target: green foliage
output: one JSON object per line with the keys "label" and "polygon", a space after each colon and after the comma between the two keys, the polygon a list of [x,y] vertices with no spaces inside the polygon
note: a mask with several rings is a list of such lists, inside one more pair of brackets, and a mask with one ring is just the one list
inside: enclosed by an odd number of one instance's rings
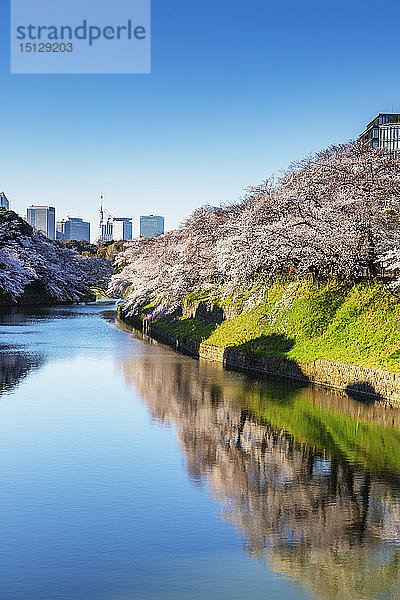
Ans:
{"label": "green foliage", "polygon": [[60,242],[67,248],[76,250],[80,254],[85,254],[89,256],[97,256],[97,246],[86,241],[82,240],[69,240]]}
{"label": "green foliage", "polygon": [[83,240],[71,240],[65,241],[60,240],[56,241],[62,246],[75,250],[81,255],[89,257],[94,257],[106,259],[113,261],[118,253],[122,251],[126,242],[122,241],[102,241],[98,244],[93,244]]}
{"label": "green foliage", "polygon": [[218,293],[213,291],[211,288],[202,287],[204,288],[196,288],[184,297],[184,301],[191,303],[205,301],[213,299],[216,304],[220,301],[220,297]]}

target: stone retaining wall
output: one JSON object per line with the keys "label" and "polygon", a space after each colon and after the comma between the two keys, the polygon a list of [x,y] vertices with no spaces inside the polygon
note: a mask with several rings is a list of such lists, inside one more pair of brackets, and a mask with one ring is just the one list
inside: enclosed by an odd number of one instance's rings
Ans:
{"label": "stone retaining wall", "polygon": [[158,328],[154,324],[138,319],[130,319],[130,323],[143,332],[143,334],[167,344],[179,351],[195,357],[222,364],[230,369],[289,378],[345,391],[351,396],[364,395],[388,401],[394,405],[400,405],[400,373],[324,360],[317,360],[311,363],[299,363],[285,358],[271,358],[244,353],[231,348],[223,348],[196,341],[190,338],[179,340],[174,336]]}
{"label": "stone retaining wall", "polygon": [[388,371],[320,359],[310,363],[300,363],[282,358],[270,358],[243,353],[232,349],[226,349],[202,343],[199,349],[199,357],[212,361],[221,363],[228,368],[273,375],[281,376],[321,385],[345,391],[351,395],[361,394],[389,400],[400,405],[400,373],[395,373]]}

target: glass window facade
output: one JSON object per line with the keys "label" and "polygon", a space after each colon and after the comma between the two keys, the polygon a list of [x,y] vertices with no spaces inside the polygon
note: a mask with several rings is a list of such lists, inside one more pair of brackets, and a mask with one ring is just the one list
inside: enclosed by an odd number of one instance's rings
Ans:
{"label": "glass window facade", "polygon": [[106,222],[108,223],[102,225],[101,228],[101,238],[99,238],[103,241],[112,241],[113,239],[113,223],[110,221]]}
{"label": "glass window facade", "polygon": [[127,241],[132,239],[133,228],[132,219],[130,218],[117,218],[117,217],[113,219],[113,240],[118,241],[122,240]]}
{"label": "glass window facade", "polygon": [[395,152],[400,151],[400,114],[381,114],[368,124],[365,131],[361,134],[360,139],[371,140],[374,148],[383,148],[395,151]]}
{"label": "glass window facade", "polygon": [[149,215],[147,216],[140,216],[140,236],[148,238],[152,238],[164,233],[165,222],[162,216]]}
{"label": "glass window facade", "polygon": [[27,209],[27,221],[36,231],[40,231],[50,239],[55,239],[56,235],[55,218],[55,208],[48,206],[32,206]]}

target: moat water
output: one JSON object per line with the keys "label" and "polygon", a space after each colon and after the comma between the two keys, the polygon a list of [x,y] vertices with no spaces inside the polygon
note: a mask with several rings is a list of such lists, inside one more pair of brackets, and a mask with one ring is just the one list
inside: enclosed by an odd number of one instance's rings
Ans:
{"label": "moat water", "polygon": [[264,599],[383,600],[400,598],[400,410],[278,380],[263,380],[222,370],[219,366],[195,361],[134,334],[116,322],[112,304],[100,303],[84,306],[2,311],[0,324],[0,599],[7,600],[259,600]]}

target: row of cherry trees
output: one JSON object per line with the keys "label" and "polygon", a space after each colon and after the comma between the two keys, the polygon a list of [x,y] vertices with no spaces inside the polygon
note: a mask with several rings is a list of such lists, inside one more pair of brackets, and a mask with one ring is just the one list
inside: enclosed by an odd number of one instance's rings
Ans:
{"label": "row of cherry trees", "polygon": [[375,277],[379,263],[385,262],[387,268],[400,266],[400,255],[396,243],[399,235],[400,183],[400,160],[387,151],[374,149],[368,144],[357,141],[343,145],[333,146],[291,166],[276,183],[268,182],[250,190],[238,204],[225,207],[202,206],[180,228],[152,240],[141,239],[131,242],[117,259],[121,271],[112,278],[112,293],[127,297],[127,310],[132,312],[147,299],[156,298],[158,303],[176,305],[186,293],[203,284],[223,286],[231,293],[251,284],[258,276],[273,278],[282,273],[333,274],[342,278],[353,279],[366,272]]}
{"label": "row of cherry trees", "polygon": [[0,303],[17,303],[24,302],[24,297],[30,288],[40,289],[43,296],[48,302],[63,303],[78,302],[93,294],[91,287],[107,287],[113,272],[113,266],[111,261],[98,258],[86,258],[37,232],[14,212],[0,209]]}

